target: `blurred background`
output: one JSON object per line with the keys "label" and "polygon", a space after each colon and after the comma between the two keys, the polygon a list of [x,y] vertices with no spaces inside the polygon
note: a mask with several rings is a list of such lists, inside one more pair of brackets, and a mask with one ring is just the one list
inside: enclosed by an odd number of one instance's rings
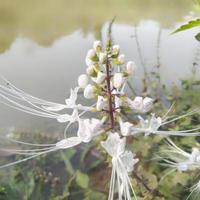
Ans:
{"label": "blurred background", "polygon": [[[43,2],[36,0],[7,0],[5,1],[0,1],[0,73],[19,88],[35,96],[52,101],[61,102],[69,95],[69,89],[77,84],[77,76],[85,71],[85,57],[88,49],[91,48],[92,44],[95,39],[101,39],[105,41],[108,23],[112,18],[116,16],[116,20],[113,27],[113,38],[115,43],[121,46],[122,53],[126,54],[126,59],[135,61],[138,66],[137,74],[139,75],[134,78],[133,83],[137,89],[141,88],[141,82],[145,67],[148,72],[155,71],[156,66],[163,65],[159,69],[162,83],[170,87],[174,84],[180,85],[180,80],[192,75],[192,70],[196,70],[199,74],[198,66],[199,58],[199,43],[195,40],[193,36],[198,29],[192,30],[177,34],[171,35],[169,34],[181,24],[194,17],[197,14],[194,2],[190,0],[141,0],[117,0],[113,1],[101,0],[78,0],[74,1],[68,0],[44,0]],[[52,122],[35,118],[9,109],[1,106],[0,119],[1,128],[29,128],[33,125],[40,130],[44,130],[53,131]]]}
{"label": "blurred background", "polygon": [[[171,96],[173,92],[177,95],[183,89],[190,87],[186,80],[195,79],[196,83],[200,74],[200,43],[195,40],[194,36],[198,29],[192,29],[188,31],[170,35],[176,28],[187,21],[199,16],[199,7],[191,0],[64,0],[0,0],[0,73],[15,85],[32,95],[48,100],[62,103],[69,94],[70,88],[77,86],[77,77],[86,70],[85,58],[87,52],[95,39],[106,41],[106,34],[109,21],[116,17],[112,30],[113,42],[121,46],[121,52],[125,54],[127,60],[134,60],[138,67],[136,74],[131,81],[132,86],[138,94],[145,91],[144,78],[149,75],[154,77],[152,82],[164,86],[158,90],[167,90]],[[89,181],[88,170],[97,166],[96,162],[84,165],[79,163],[81,159],[75,150],[71,150],[65,155],[54,155],[48,161],[46,157],[34,165],[33,163],[23,164],[18,168],[13,168],[2,171],[0,183],[2,187],[0,191],[0,199],[4,200],[25,199],[65,199],[83,199],[83,196],[70,197],[69,190],[64,191],[63,187],[68,188],[69,180],[73,182],[73,174],[78,173],[74,171],[79,165],[77,183],[79,187],[78,192],[82,191]],[[51,141],[63,134],[65,127],[52,120],[42,119],[12,110],[4,105],[0,105],[0,135],[11,135],[15,133],[21,137],[31,141],[35,140],[41,142],[47,140]],[[15,158],[0,151],[2,162]],[[84,193],[84,200],[105,198],[105,196],[93,197]],[[102,192],[100,188],[104,186],[98,183],[98,192]],[[21,166],[25,167],[24,174],[19,170]],[[36,164],[35,171],[28,171]],[[101,177],[103,174],[96,174],[96,178]],[[65,166],[70,176],[66,176]],[[92,184],[95,185],[97,180],[93,180]],[[159,78],[159,83],[155,82],[156,78]],[[83,156],[87,156],[88,148]],[[58,173],[56,169],[63,169]],[[36,187],[37,182],[41,187]],[[65,159],[65,163],[59,162]],[[55,189],[57,183],[59,187]],[[73,162],[68,161],[72,158]],[[86,172],[84,175],[81,170]]]}

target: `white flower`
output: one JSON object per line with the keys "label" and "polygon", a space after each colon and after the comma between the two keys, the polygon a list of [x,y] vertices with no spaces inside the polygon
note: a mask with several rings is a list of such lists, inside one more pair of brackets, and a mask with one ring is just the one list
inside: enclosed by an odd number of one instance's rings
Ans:
{"label": "white flower", "polygon": [[178,171],[183,172],[185,172],[189,170],[189,164],[186,162],[179,162],[181,163],[177,163],[177,167]]}
{"label": "white flower", "polygon": [[162,119],[159,117],[155,117],[155,114],[152,114],[152,116],[150,120],[146,119],[145,121],[141,116],[138,116],[140,120],[140,124],[142,128],[145,132],[146,135],[148,135],[152,133],[156,133],[162,124]]}
{"label": "white flower", "polygon": [[162,124],[162,119],[159,117],[155,117],[155,114],[153,114],[150,120],[149,127],[150,131],[153,133],[155,133],[159,128]]}
{"label": "white flower", "polygon": [[200,167],[200,150],[197,148],[193,148],[192,151],[190,158],[190,160],[191,162],[199,164]]}
{"label": "white flower", "polygon": [[102,84],[104,81],[106,77],[106,74],[100,71],[97,73],[97,77],[95,78],[92,77],[92,80],[98,84]]}
{"label": "white flower", "polygon": [[94,118],[90,119],[79,119],[79,127],[77,135],[81,138],[83,142],[90,142],[92,138],[100,133],[102,126],[102,121]]}
{"label": "white flower", "polygon": [[101,41],[95,41],[94,40],[93,47],[96,52],[101,51],[102,45]]}
{"label": "white flower", "polygon": [[57,121],[61,123],[72,122],[74,122],[78,120],[78,113],[77,109],[74,109],[71,115],[69,114],[62,114],[57,117]]}
{"label": "white flower", "polygon": [[144,117],[138,116],[139,120],[140,120],[140,124],[141,128],[146,129],[150,128],[149,127],[149,120],[147,119],[142,118]]}
{"label": "white flower", "polygon": [[120,46],[118,45],[113,45],[112,50],[112,54],[115,55],[119,54],[120,48]]}
{"label": "white flower", "polygon": [[118,56],[118,61],[120,64],[124,64],[125,62],[125,56],[126,55],[122,54]]}
{"label": "white flower", "polygon": [[127,101],[131,109],[137,110],[138,111],[142,111],[143,109],[143,97],[137,96],[137,98],[136,96],[134,100],[132,100],[128,98]]}
{"label": "white flower", "polygon": [[78,80],[78,84],[81,88],[85,88],[87,86],[88,82],[88,76],[85,74],[83,74],[79,76]]}
{"label": "white flower", "polygon": [[93,85],[89,84],[85,87],[84,92],[84,97],[88,99],[91,99],[95,97],[95,92],[94,94],[95,89]]}
{"label": "white flower", "polygon": [[102,109],[106,109],[107,105],[108,104],[106,99],[102,96],[98,96],[98,98],[96,106],[97,111],[101,111]]}
{"label": "white flower", "polygon": [[100,53],[99,56],[99,61],[101,64],[105,64],[107,57],[106,53]]}
{"label": "white flower", "polygon": [[93,59],[96,55],[96,53],[94,49],[90,49],[89,51],[88,49],[87,56],[86,57],[90,59]]}
{"label": "white flower", "polygon": [[126,136],[131,135],[133,126],[134,125],[129,122],[124,122],[120,119],[119,123],[120,125],[121,134],[124,136]]}
{"label": "white flower", "polygon": [[116,132],[114,133],[110,132],[106,141],[102,141],[101,144],[106,151],[107,151],[110,156],[114,157],[119,156],[123,153],[124,153],[125,149],[126,142],[126,138],[120,138],[119,134]]}
{"label": "white flower", "polygon": [[73,90],[72,88],[70,92],[70,97],[65,100],[66,106],[68,108],[74,108],[76,105],[77,96],[79,88],[80,87],[77,87]]}
{"label": "white flower", "polygon": [[41,107],[49,111],[60,111],[66,108],[74,108],[76,105],[77,95],[79,88],[79,87],[74,88],[76,89],[71,89],[70,96],[69,98],[65,100],[66,105],[64,104],[55,104],[55,103],[50,106],[48,105],[49,106],[44,105],[46,106],[41,105],[43,106]]}
{"label": "white flower", "polygon": [[147,112],[152,108],[153,104],[153,99],[152,99],[148,97],[142,98],[144,97],[137,96],[133,101],[129,99],[127,99],[129,105],[131,109],[133,109],[139,112]]}
{"label": "white flower", "polygon": [[154,100],[152,98],[146,97],[145,97],[143,101],[143,108],[144,112],[147,112],[152,109],[153,103]]}
{"label": "white flower", "polygon": [[194,150],[190,153],[187,152],[183,150],[177,146],[169,139],[168,140],[169,149],[163,151],[163,161],[165,162],[164,165],[167,166],[174,168],[182,172],[185,171],[193,170],[198,168],[199,170],[200,166],[199,159],[200,153],[199,149],[195,148],[192,149]]}
{"label": "white flower", "polygon": [[122,86],[125,81],[125,79],[122,73],[115,73],[113,79],[113,86],[118,89]]}
{"label": "white flower", "polygon": [[125,151],[124,153],[120,155],[120,157],[128,173],[132,172],[134,169],[135,164],[140,160],[138,159],[133,157],[135,157],[135,153],[134,155],[131,151]]}
{"label": "white flower", "polygon": [[136,64],[132,61],[129,61],[126,66],[126,69],[129,75],[132,75],[134,72],[136,68]]}

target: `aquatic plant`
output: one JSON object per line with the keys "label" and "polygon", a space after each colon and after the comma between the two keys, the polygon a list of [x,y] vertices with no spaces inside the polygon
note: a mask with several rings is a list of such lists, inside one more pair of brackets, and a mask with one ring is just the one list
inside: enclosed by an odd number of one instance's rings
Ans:
{"label": "aquatic plant", "polygon": [[[20,89],[4,78],[6,85],[0,85],[0,93],[1,103],[18,110],[33,115],[57,120],[60,123],[66,124],[63,138],[54,144],[50,143],[42,144],[31,143],[11,138],[6,138],[11,142],[24,145],[27,149],[1,149],[4,151],[25,156],[25,157],[19,160],[0,166],[0,169],[15,165],[48,153],[71,148],[83,143],[87,144],[93,140],[97,140],[110,159],[112,167],[108,200],[114,200],[116,193],[119,200],[126,199],[126,200],[137,199],[137,195],[133,187],[130,174],[134,172],[135,167],[140,164],[139,157],[130,150],[126,149],[127,137],[136,137],[143,134],[147,137],[151,135],[160,135],[165,137],[174,136],[200,136],[200,126],[195,127],[185,130],[169,130],[168,126],[176,122],[181,119],[191,116],[199,112],[200,108],[193,109],[182,115],[177,116],[169,115],[173,108],[173,103],[168,110],[162,117],[153,112],[154,100],[150,97],[136,96],[133,100],[126,92],[126,88],[129,77],[135,75],[136,66],[133,61],[126,62],[125,55],[120,53],[120,46],[112,43],[110,36],[110,32],[108,32],[108,39],[105,46],[99,41],[95,41],[92,49],[89,50],[86,57],[86,73],[78,76],[78,86],[71,90],[70,97],[66,99],[64,104],[56,103],[44,100],[33,96]],[[172,167],[176,169],[184,171],[196,166],[197,157],[193,158],[193,154],[199,153],[199,150],[195,150],[190,154],[179,149],[174,143],[169,140],[173,151],[168,151],[168,157],[158,157],[166,162],[165,166]],[[78,101],[79,94],[83,96],[87,102],[92,102],[89,106]],[[133,123],[126,119],[127,115],[134,116]],[[200,188],[198,183],[192,190],[192,193]],[[175,157],[173,153],[179,154],[184,158]],[[75,132],[73,136],[69,133],[72,129]],[[29,149],[26,147],[35,147]]]}

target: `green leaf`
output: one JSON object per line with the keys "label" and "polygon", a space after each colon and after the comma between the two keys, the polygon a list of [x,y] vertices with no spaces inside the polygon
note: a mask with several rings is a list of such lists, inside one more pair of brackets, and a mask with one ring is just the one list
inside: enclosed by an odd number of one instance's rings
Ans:
{"label": "green leaf", "polygon": [[200,33],[199,33],[195,35],[196,40],[199,41],[200,41]]}
{"label": "green leaf", "polygon": [[73,148],[69,149],[67,149],[69,150],[64,153],[65,152],[61,152],[61,155],[66,167],[66,171],[67,170],[69,174],[73,175],[75,173],[71,162],[70,161],[71,158],[76,154],[76,150]]}
{"label": "green leaf", "polygon": [[87,174],[85,174],[78,170],[76,173],[76,183],[82,188],[87,189],[89,186],[89,178]]}
{"label": "green leaf", "polygon": [[91,191],[86,192],[85,194],[86,198],[85,196],[84,200],[100,200],[101,199],[102,200],[106,200],[107,198],[105,194],[98,192],[90,190]]}
{"label": "green leaf", "polygon": [[196,27],[200,26],[200,19],[196,19],[196,20],[189,21],[188,23],[181,26],[172,33],[172,34],[186,30]]}

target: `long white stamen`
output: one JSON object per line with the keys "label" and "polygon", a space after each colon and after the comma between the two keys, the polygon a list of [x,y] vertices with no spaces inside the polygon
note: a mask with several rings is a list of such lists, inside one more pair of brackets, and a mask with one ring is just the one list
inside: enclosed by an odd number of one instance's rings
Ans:
{"label": "long white stamen", "polygon": [[172,104],[165,114],[163,115],[162,120],[163,121],[167,120],[167,117],[168,115],[172,110],[175,104],[175,102],[173,103]]}
{"label": "long white stamen", "polygon": [[170,120],[163,123],[162,124],[162,125],[169,124],[170,123],[178,120],[192,115],[199,112],[200,110],[200,108],[196,108],[198,109],[195,109],[183,115],[182,115]]}
{"label": "long white stamen", "polygon": [[13,162],[3,165],[0,166],[0,169],[16,165],[17,164],[24,162],[36,157],[40,156],[40,155],[52,152],[57,150],[59,150],[55,147],[51,148],[50,150],[38,153],[35,154],[26,158]]}
{"label": "long white stamen", "polygon": [[5,102],[1,101],[0,102],[1,103],[2,103],[6,105],[7,106],[20,111],[33,115],[47,118],[53,118],[53,119],[57,117],[49,115],[44,114],[40,114],[34,111],[35,112],[31,111],[28,111],[29,109],[28,110],[24,109],[21,108],[13,105],[11,105]]}
{"label": "long white stamen", "polygon": [[18,155],[35,155],[37,153],[41,153],[51,149],[53,148],[51,147],[48,148],[38,149],[25,150],[21,150],[13,149],[0,148],[0,151],[2,151]]}
{"label": "long white stamen", "polygon": [[[37,108],[37,109],[31,108],[33,107],[28,107],[20,103],[17,103],[19,102],[13,100],[2,94],[0,94],[1,97],[11,103],[26,110],[32,111],[36,113],[41,113],[51,116],[58,116],[60,115],[56,113],[52,113],[48,112],[45,110],[35,105],[30,102],[30,103],[27,101],[25,102],[31,104],[32,106]],[[37,110],[38,108],[40,110]],[[41,110],[43,111],[40,111]]]}
{"label": "long white stamen", "polygon": [[15,143],[31,146],[42,147],[46,147],[55,146],[55,144],[40,144],[30,143],[22,141],[16,140],[11,138],[5,137],[5,138],[1,136],[0,137],[1,138]]}
{"label": "long white stamen", "polygon": [[[2,76],[1,77],[5,82],[13,91],[17,91],[26,96],[26,97],[31,99],[33,103],[34,102],[39,104],[50,105],[58,105],[57,103],[49,101],[44,100],[33,96],[29,94],[18,88]],[[62,105],[61,103],[60,105]]]}
{"label": "long white stamen", "polygon": [[122,159],[118,159],[120,164],[121,164],[122,169],[126,177],[126,178],[128,181],[130,187],[134,196],[134,199],[137,200],[137,197],[134,190],[132,186],[132,184],[129,177],[125,167],[122,161],[120,160]]}

